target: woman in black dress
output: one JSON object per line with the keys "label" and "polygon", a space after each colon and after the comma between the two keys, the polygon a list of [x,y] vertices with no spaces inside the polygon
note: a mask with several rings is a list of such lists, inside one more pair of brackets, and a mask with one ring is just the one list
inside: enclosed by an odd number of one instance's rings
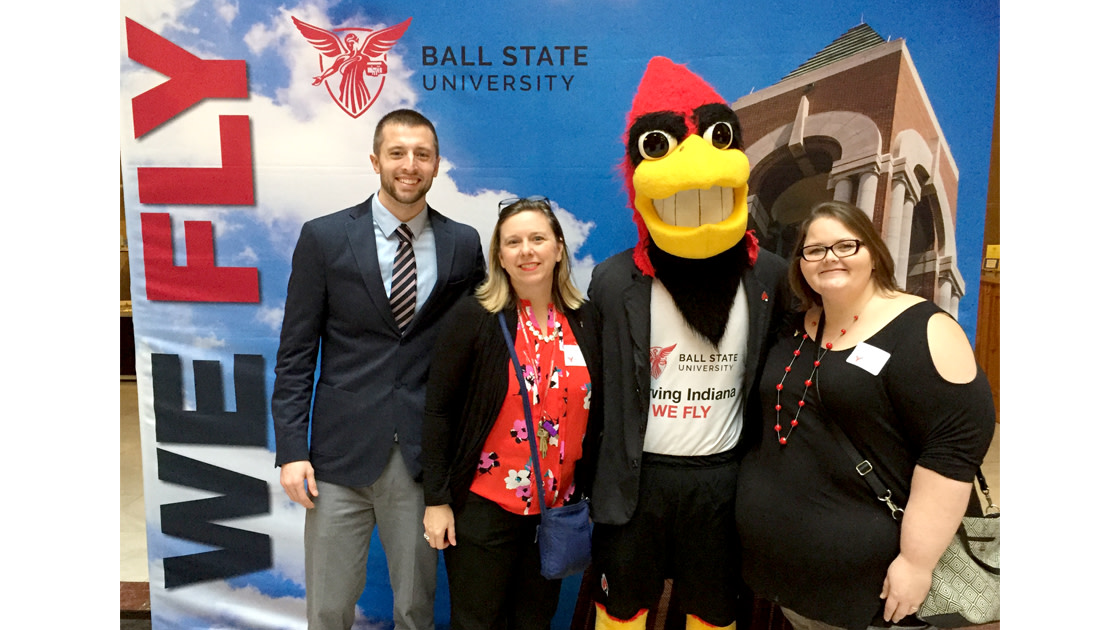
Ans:
{"label": "woman in black dress", "polygon": [[[761,377],[763,427],[761,440],[744,458],[737,494],[736,519],[743,545],[743,578],[756,593],[777,603],[798,630],[900,625],[924,626],[914,615],[930,590],[932,571],[959,526],[972,492],[972,482],[993,437],[995,414],[989,383],[977,366],[967,336],[953,318],[928,300],[901,292],[894,278],[894,265],[887,247],[862,209],[839,201],[816,205],[802,225],[789,278],[804,310],[774,342]],[[856,471],[829,423],[841,429],[892,491],[894,503],[906,510],[898,522]]]}

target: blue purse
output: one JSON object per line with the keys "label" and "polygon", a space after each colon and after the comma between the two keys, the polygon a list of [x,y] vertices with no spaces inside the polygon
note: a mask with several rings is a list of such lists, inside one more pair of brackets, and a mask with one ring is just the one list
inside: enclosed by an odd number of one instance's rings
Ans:
{"label": "blue purse", "polygon": [[541,473],[536,436],[527,389],[504,315],[500,313],[498,318],[517,377],[523,402],[530,448],[541,518],[537,531],[542,576],[548,579],[559,579],[575,574],[583,573],[591,563],[592,523],[590,519],[588,499],[582,498],[574,503],[549,509],[544,502],[545,493]]}

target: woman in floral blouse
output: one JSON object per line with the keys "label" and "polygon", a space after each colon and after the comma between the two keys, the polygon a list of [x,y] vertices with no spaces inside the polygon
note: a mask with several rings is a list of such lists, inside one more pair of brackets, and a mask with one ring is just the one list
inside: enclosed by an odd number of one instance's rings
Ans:
{"label": "woman in floral blouse", "polygon": [[[489,277],[473,296],[465,297],[456,305],[437,343],[428,385],[422,444],[423,480],[427,507],[423,522],[426,538],[434,549],[444,549],[451,599],[452,629],[548,628],[558,602],[561,581],[542,578],[536,536],[540,512],[527,432],[535,430],[547,506],[560,506],[589,491],[600,425],[593,384],[598,377],[597,324],[594,313],[573,283],[562,230],[548,198],[533,197],[502,201],[490,246]],[[531,418],[525,418],[519,385],[497,318],[505,316],[530,397]]]}

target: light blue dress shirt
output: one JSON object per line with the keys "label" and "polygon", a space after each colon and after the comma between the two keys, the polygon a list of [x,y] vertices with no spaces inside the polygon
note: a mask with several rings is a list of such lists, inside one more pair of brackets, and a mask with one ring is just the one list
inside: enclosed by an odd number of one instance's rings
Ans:
{"label": "light blue dress shirt", "polygon": [[[416,217],[406,222],[414,236],[413,244],[417,268],[417,304],[417,314],[434,289],[437,275],[437,263],[434,231],[429,228],[428,210],[426,206]],[[372,219],[374,223],[378,262],[386,296],[390,296],[395,255],[399,244],[399,239],[395,232],[401,222],[380,203],[378,195],[374,193],[372,203]]]}

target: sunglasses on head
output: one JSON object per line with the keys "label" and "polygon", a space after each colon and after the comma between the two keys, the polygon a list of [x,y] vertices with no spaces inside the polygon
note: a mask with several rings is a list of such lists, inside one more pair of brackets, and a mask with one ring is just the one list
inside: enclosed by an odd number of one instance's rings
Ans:
{"label": "sunglasses on head", "polygon": [[498,206],[499,215],[505,212],[506,209],[522,201],[531,202],[544,202],[551,212],[552,206],[552,202],[548,197],[540,195],[534,195],[527,197],[515,197],[509,198],[499,201]]}

